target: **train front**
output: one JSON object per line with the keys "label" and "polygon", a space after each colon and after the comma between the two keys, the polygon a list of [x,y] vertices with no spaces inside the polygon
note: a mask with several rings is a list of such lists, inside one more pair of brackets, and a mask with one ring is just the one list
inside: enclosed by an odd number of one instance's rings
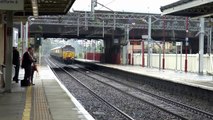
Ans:
{"label": "train front", "polygon": [[67,46],[63,47],[63,61],[66,63],[71,63],[71,65],[74,61],[75,55],[75,48],[70,45],[65,45]]}

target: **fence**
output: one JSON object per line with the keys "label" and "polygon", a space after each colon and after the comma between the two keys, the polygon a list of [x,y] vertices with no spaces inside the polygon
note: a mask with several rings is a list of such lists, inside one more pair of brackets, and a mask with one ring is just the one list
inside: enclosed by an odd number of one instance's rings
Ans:
{"label": "fence", "polygon": [[[165,54],[165,69],[169,69],[174,70],[184,71],[185,65],[185,54],[182,54],[182,58],[181,59],[181,54],[177,54],[177,63],[176,60],[176,54]],[[187,71],[190,72],[198,72],[199,66],[199,54],[188,54],[187,57],[188,64],[187,67]],[[203,72],[205,73],[209,73],[213,74],[213,56],[211,55],[205,54],[204,57],[203,68]],[[158,68],[159,66],[159,54],[152,54],[151,57],[150,63],[151,67]],[[134,65],[142,65],[142,58],[141,54],[134,54]],[[147,54],[145,54],[145,66],[147,66]],[[163,56],[161,54],[161,69],[162,67],[162,60]]]}

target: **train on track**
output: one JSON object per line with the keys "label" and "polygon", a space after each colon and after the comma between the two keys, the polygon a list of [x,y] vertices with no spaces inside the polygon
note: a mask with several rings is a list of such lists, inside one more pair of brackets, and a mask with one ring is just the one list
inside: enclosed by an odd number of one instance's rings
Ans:
{"label": "train on track", "polygon": [[50,56],[54,58],[67,64],[72,64],[74,62],[75,56],[75,48],[70,45],[66,45],[63,47],[58,47],[51,49]]}

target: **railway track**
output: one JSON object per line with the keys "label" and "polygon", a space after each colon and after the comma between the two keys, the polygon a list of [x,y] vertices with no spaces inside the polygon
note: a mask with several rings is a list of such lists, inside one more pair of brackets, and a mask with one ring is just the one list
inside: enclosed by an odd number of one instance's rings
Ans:
{"label": "railway track", "polygon": [[[140,89],[128,84],[123,83],[112,78],[108,76],[102,75],[104,74],[99,74],[95,72],[83,68],[79,68],[79,66],[73,66],[72,64],[72,67],[66,66],[66,70],[69,71],[70,71],[71,68],[72,74],[75,74],[74,78],[80,71],[81,74],[76,76],[86,76],[91,78],[106,85],[111,87],[116,90],[128,95],[140,101],[150,105],[159,109],[170,114],[170,115],[175,116],[174,119],[180,119],[184,120],[189,119],[198,119],[209,120],[213,118],[211,113],[206,112],[187,105],[177,102],[174,101],[151,93]],[[128,115],[128,114],[120,110],[124,113]],[[105,100],[104,98],[101,99]]]}
{"label": "railway track", "polygon": [[[165,112],[170,114],[170,115],[174,116],[175,119],[188,120],[186,118],[177,114],[175,114],[169,110],[163,108],[158,106],[159,105],[152,104],[152,103],[142,99],[126,92],[124,91],[126,90],[122,90],[112,85],[110,85],[110,87],[112,87],[117,90],[134,98],[135,99],[140,100],[138,101],[144,102],[161,110]],[[109,84],[106,83],[98,80],[97,78],[89,76],[90,75],[86,75],[88,74],[88,71],[87,71],[84,73],[83,73],[76,69],[77,68],[79,67],[72,67],[71,66],[71,70],[72,69],[81,73],[84,75],[85,75],[92,78],[97,80],[102,83],[109,86],[109,85]],[[67,68],[70,68],[68,65]]]}
{"label": "railway track", "polygon": [[[58,65],[54,63],[50,60],[48,58],[47,63],[51,66],[55,66],[57,67],[65,73],[71,77],[82,86],[87,90],[89,91],[90,95],[94,96],[94,97],[100,101],[101,103],[106,105],[112,109],[114,110],[114,114],[116,114],[116,111],[119,116],[120,114],[120,117],[117,116],[116,119],[129,120],[134,120],[133,118],[121,110],[115,106],[108,102],[97,94],[96,93],[96,92],[91,89],[86,85],[83,83],[77,78],[71,74],[66,70]],[[57,74],[55,71],[54,73],[57,75]]]}
{"label": "railway track", "polygon": [[[82,70],[87,72],[88,74],[86,74],[87,76],[97,80],[105,84],[107,84],[126,93],[126,94],[133,95],[130,93],[136,93],[134,90],[134,92],[132,91],[128,93],[125,92],[126,88],[124,89],[123,85],[124,86],[126,86],[132,89],[135,89],[138,93],[138,91],[148,96],[152,97],[152,100],[155,99],[162,101],[167,104],[169,104],[173,106],[175,106],[184,110],[186,113],[191,112],[193,116],[196,115],[200,117],[202,116],[205,119],[213,119],[213,114],[196,108],[179,102],[177,102],[173,100],[157,95],[140,89],[133,86],[129,84],[127,84],[117,80],[105,75],[94,72],[88,69],[82,68],[81,68]],[[106,82],[98,80],[97,78],[92,75],[91,74],[96,74],[94,75],[102,76],[104,78],[108,78],[106,79],[111,80],[110,82],[108,81]],[[145,102],[147,102],[152,105],[158,108],[164,110],[165,108],[165,104],[163,107],[156,105],[152,104],[154,103],[149,102],[149,99],[146,99]],[[118,86],[122,86],[121,89],[113,85],[113,84],[117,84],[115,85],[121,84]],[[174,111],[170,108],[171,109],[167,108],[169,111],[169,112]],[[83,72],[81,71],[77,70],[80,72]],[[182,119],[184,119],[183,117]],[[188,117],[187,119],[189,119]],[[117,83],[114,83],[115,82]]]}

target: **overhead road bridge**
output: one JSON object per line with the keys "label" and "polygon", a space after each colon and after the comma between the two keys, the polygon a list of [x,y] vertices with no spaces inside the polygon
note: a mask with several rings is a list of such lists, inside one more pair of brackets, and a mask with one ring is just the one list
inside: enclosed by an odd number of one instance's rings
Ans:
{"label": "overhead road bridge", "polygon": [[[106,41],[112,41],[112,39],[119,39],[119,44],[123,45],[127,44],[127,40],[142,39],[142,35],[148,35],[148,29],[149,25],[148,22],[151,15],[151,27],[152,31],[151,34],[151,38],[155,40],[162,41],[164,40],[173,42],[178,41],[184,41],[186,34],[185,29],[186,31],[186,17],[170,16],[163,17],[159,14],[138,13],[124,12],[99,11],[95,11],[95,14],[91,14],[90,12],[86,11],[76,11],[72,12],[67,14],[69,15],[51,16],[47,16],[29,17],[30,27],[30,36],[32,37],[37,36],[41,36],[45,38],[66,38],[89,39],[103,39]],[[194,53],[198,52],[198,38],[196,35],[199,30],[199,21],[197,20],[189,19],[189,36],[188,34],[190,44]],[[207,24],[205,28],[208,28]]]}
{"label": "overhead road bridge", "polygon": [[[35,18],[33,17],[29,18],[30,24],[30,32],[31,36],[41,33],[45,37],[49,37],[56,36],[68,38],[89,38],[87,39],[96,38],[107,38],[112,36],[112,32],[115,31],[114,36],[117,38],[124,36],[126,33],[125,31],[129,30],[130,38],[141,39],[141,35],[146,35],[148,32],[148,19],[150,15],[152,18],[152,38],[158,40],[162,40],[163,36],[162,32],[165,28],[167,40],[177,38],[181,38],[185,32],[185,17],[177,17],[173,16],[167,17],[163,19],[160,14],[134,13],[128,13],[118,12],[114,13],[105,11],[95,11],[94,17],[90,12],[84,11],[76,11],[63,16],[40,16]],[[195,20],[190,20],[190,26],[189,28],[191,33],[191,37],[195,37],[194,36],[198,30],[198,25],[199,21]],[[130,33],[134,31],[134,35]],[[173,34],[171,34],[172,32],[173,30]]]}

